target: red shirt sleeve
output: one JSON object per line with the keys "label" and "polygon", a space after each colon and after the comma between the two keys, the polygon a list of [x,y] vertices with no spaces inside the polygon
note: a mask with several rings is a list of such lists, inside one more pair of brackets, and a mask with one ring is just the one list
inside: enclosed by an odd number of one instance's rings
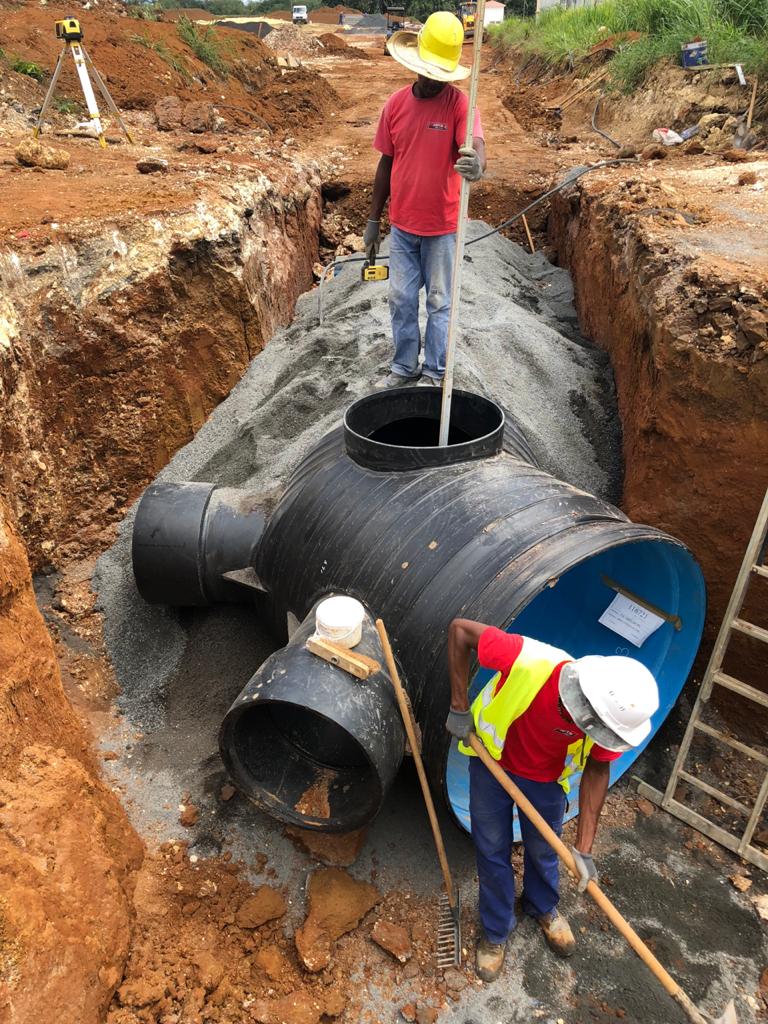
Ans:
{"label": "red shirt sleeve", "polygon": [[523,639],[521,635],[507,633],[495,627],[489,627],[481,634],[478,644],[478,658],[480,666],[502,672],[511,669],[522,649]]}
{"label": "red shirt sleeve", "polygon": [[599,762],[611,762],[616,760],[621,757],[623,752],[617,751],[610,751],[595,744],[591,748],[589,756]]}
{"label": "red shirt sleeve", "polygon": [[373,144],[373,148],[377,150],[383,155],[392,157],[394,154],[394,146],[392,140],[389,124],[389,119],[390,105],[388,101],[382,110]]}

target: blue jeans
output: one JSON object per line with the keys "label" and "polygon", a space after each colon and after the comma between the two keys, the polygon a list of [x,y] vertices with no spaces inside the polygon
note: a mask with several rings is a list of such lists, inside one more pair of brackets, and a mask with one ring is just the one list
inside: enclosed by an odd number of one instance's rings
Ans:
{"label": "blue jeans", "polygon": [[415,376],[419,371],[420,334],[419,321],[419,295],[422,285],[426,290],[427,326],[425,331],[423,374],[440,381],[444,374],[455,242],[455,233],[433,236],[420,236],[403,231],[393,226],[390,237],[390,275],[389,300],[395,352],[391,368],[393,373],[408,377]]}
{"label": "blue jeans", "polygon": [[[475,845],[479,884],[479,911],[482,924],[489,942],[503,944],[516,925],[515,910],[515,879],[511,861],[514,803],[477,757],[470,760],[470,811],[473,841]],[[524,851],[524,870],[521,900],[523,912],[537,918],[554,910],[559,900],[559,873],[557,856],[528,819],[519,814]],[[561,832],[565,808],[565,794],[558,782],[545,783],[532,781],[510,773],[510,777],[559,836]]]}

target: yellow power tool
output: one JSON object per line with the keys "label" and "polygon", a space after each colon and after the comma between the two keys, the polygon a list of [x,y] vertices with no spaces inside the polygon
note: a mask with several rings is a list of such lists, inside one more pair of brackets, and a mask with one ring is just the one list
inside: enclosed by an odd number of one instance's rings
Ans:
{"label": "yellow power tool", "polygon": [[361,273],[361,278],[363,282],[374,282],[385,281],[389,279],[389,270],[387,266],[376,263],[376,249],[372,246],[368,251],[366,260],[364,261]]}

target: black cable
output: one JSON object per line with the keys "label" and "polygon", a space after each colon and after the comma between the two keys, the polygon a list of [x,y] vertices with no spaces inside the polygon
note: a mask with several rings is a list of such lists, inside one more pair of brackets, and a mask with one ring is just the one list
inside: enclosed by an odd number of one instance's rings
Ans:
{"label": "black cable", "polygon": [[610,160],[602,161],[596,164],[571,171],[562,182],[552,189],[540,196],[512,217],[495,228],[471,240],[466,242],[466,246],[476,243],[499,232],[519,219],[540,203],[574,182],[584,175],[598,169],[619,164],[630,163],[636,163],[635,158],[617,158]]}
{"label": "black cable", "polygon": [[613,138],[603,130],[599,128],[596,122],[598,112],[603,96],[599,95],[593,111],[591,122],[593,130],[613,145],[618,149],[622,149],[622,144]]}

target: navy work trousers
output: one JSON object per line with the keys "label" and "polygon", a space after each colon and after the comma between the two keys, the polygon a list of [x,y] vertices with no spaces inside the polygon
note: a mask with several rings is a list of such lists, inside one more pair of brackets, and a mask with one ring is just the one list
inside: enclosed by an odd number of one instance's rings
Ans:
{"label": "navy work trousers", "polygon": [[[487,939],[494,944],[504,943],[516,925],[515,910],[515,880],[511,860],[514,804],[506,792],[477,757],[471,757],[469,766],[470,784],[470,809],[472,836],[475,845],[479,884],[479,913]],[[521,902],[523,911],[536,918],[549,913],[556,907],[559,899],[559,872],[557,855],[523,814],[519,814],[524,853],[524,869]],[[558,782],[536,782],[508,772],[510,777],[559,836],[561,832],[565,808],[565,794]]]}

